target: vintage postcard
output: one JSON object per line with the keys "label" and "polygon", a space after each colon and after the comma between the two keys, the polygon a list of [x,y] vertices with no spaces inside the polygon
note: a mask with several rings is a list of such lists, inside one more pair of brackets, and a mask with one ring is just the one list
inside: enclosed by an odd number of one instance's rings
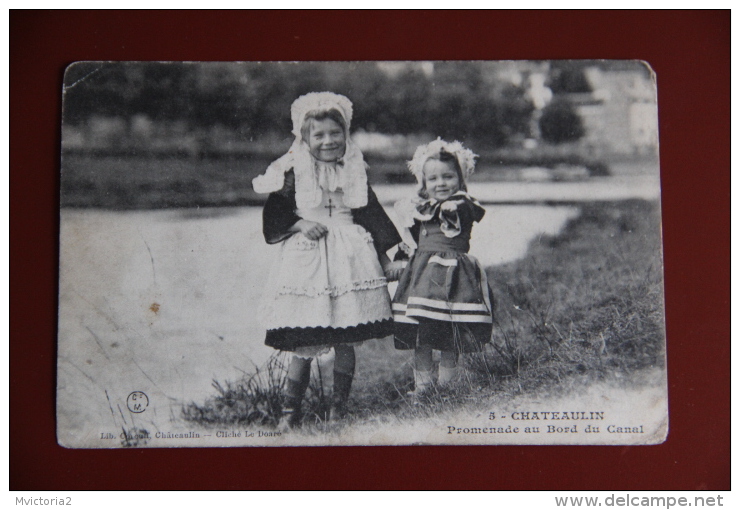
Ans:
{"label": "vintage postcard", "polygon": [[664,442],[668,429],[656,78],[647,63],[637,61],[470,61],[234,63],[78,62],[66,69],[63,92],[57,414],[58,443],[69,448],[384,445],[439,444],[644,445]]}

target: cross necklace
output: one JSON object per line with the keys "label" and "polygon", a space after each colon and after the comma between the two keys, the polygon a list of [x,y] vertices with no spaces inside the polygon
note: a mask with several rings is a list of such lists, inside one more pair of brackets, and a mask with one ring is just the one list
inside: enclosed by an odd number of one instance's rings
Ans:
{"label": "cross necklace", "polygon": [[331,218],[332,214],[332,209],[338,207],[332,205],[332,200],[330,196],[329,200],[329,204],[326,206],[323,207],[329,209],[329,215]]}

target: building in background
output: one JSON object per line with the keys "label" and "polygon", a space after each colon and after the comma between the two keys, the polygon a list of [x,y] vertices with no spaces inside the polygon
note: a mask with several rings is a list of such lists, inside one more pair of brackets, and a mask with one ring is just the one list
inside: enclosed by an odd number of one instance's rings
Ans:
{"label": "building in background", "polygon": [[505,81],[526,88],[526,96],[534,106],[530,130],[531,139],[524,141],[525,146],[534,147],[541,141],[538,123],[544,109],[554,101],[568,102],[583,122],[584,135],[574,144],[593,154],[648,155],[656,151],[658,136],[657,102],[651,72],[645,64],[637,61],[509,61],[482,63],[490,83]]}
{"label": "building in background", "polygon": [[577,109],[585,124],[586,132],[583,143],[596,148],[605,148],[613,152],[625,154],[648,154],[656,150],[658,138],[658,118],[654,84],[648,68],[637,62],[629,62],[614,61],[603,65],[586,66],[584,73],[593,90],[590,100],[579,102],[579,98],[574,98]]}

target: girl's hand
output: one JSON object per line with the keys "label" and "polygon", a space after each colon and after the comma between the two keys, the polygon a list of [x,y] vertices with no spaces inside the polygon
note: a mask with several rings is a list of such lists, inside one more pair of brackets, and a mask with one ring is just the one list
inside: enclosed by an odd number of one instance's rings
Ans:
{"label": "girl's hand", "polygon": [[410,246],[404,242],[402,242],[398,244],[398,248],[399,252],[401,252],[407,257],[405,258],[410,258],[414,253],[415,249]]}
{"label": "girl's hand", "polygon": [[320,223],[301,219],[293,226],[309,240],[316,241],[325,236],[328,232],[328,228],[324,225]]}
{"label": "girl's hand", "polygon": [[393,264],[394,264],[386,254],[381,254],[379,257],[379,261],[385,276],[388,281],[393,281],[394,274],[392,271]]}
{"label": "girl's hand", "polygon": [[406,265],[406,261],[396,261],[394,262],[390,262],[383,267],[384,272],[386,277],[388,281],[395,281],[399,280],[404,271]]}

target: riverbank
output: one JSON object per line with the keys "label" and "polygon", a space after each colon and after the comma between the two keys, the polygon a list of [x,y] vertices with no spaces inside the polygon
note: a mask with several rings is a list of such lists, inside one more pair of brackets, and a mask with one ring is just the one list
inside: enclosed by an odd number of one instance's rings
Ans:
{"label": "riverbank", "polygon": [[[267,197],[253,192],[251,180],[264,171],[272,160],[259,154],[235,158],[210,159],[94,156],[83,154],[63,154],[60,201],[63,208],[118,210],[153,210],[171,208],[262,206]],[[620,200],[630,198],[655,199],[659,194],[659,174],[656,160],[649,158],[609,162],[609,175],[593,176],[585,175],[572,179],[555,179],[555,175],[540,167],[532,167],[530,173],[522,172],[525,167],[516,167],[481,158],[469,184],[474,195],[485,203],[567,203],[592,200]],[[387,203],[414,193],[414,179],[407,170],[405,159],[399,158],[370,161],[369,181]]]}

